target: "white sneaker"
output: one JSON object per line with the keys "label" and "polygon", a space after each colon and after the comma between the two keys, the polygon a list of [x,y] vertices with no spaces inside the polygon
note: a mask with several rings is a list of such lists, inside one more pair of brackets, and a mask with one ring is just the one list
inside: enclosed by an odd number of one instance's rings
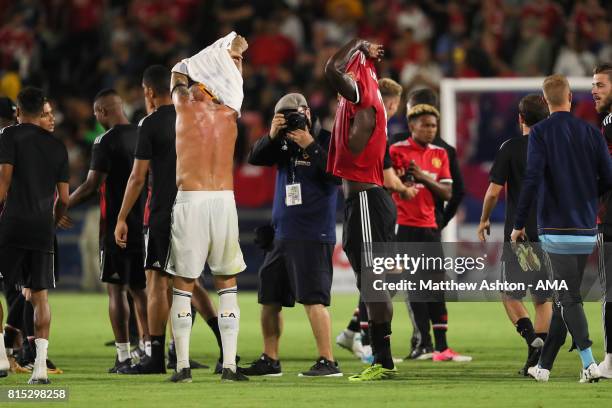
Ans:
{"label": "white sneaker", "polygon": [[351,352],[353,352],[353,348],[354,338],[357,333],[351,332],[350,331],[351,335],[347,334],[348,330],[343,330],[336,338],[336,344],[342,348],[343,348]]}
{"label": "white sneaker", "polygon": [[612,379],[612,354],[606,354],[606,356],[604,360],[600,363],[598,367],[601,378],[603,378]]}
{"label": "white sneaker", "polygon": [[[353,337],[353,341],[351,350],[355,356],[359,359],[364,359],[364,357],[367,357],[367,350],[364,349],[365,346],[362,343],[362,337],[360,333],[356,333]],[[371,347],[369,347],[369,352],[370,356],[372,354],[371,349]]]}
{"label": "white sneaker", "polygon": [[549,382],[550,370],[544,369],[537,366],[533,366],[528,368],[528,374],[536,380],[536,381],[541,382]]}
{"label": "white sneaker", "polygon": [[582,383],[587,383],[598,382],[601,375],[599,371],[598,365],[595,363],[591,363],[588,367],[582,370],[581,373],[579,382]]}
{"label": "white sneaker", "polygon": [[372,364],[374,359],[371,346],[369,345],[362,345],[362,353],[361,361],[366,364]]}

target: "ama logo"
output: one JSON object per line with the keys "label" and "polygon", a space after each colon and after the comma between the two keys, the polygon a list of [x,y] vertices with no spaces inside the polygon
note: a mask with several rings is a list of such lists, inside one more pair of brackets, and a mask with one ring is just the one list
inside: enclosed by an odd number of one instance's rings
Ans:
{"label": "ama logo", "polygon": [[236,316],[234,312],[221,312],[220,315],[221,318],[236,318]]}
{"label": "ama logo", "polygon": [[189,311],[185,312],[180,312],[177,314],[178,318],[191,318],[192,316],[191,312]]}

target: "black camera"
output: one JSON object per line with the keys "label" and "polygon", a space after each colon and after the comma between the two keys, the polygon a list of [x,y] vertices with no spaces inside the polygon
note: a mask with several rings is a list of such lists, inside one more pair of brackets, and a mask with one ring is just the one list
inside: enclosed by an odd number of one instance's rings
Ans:
{"label": "black camera", "polygon": [[294,111],[290,112],[284,113],[284,117],[286,122],[286,131],[290,132],[291,131],[299,129],[306,130],[308,122],[306,115],[299,112]]}

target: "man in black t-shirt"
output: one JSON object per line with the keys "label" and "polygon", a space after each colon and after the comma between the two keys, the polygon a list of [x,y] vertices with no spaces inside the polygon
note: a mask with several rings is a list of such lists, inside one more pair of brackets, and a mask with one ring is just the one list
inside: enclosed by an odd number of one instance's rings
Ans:
{"label": "man in black t-shirt", "polygon": [[1,277],[7,284],[19,284],[30,290],[36,324],[35,329],[36,359],[29,384],[49,384],[46,364],[50,323],[50,312],[46,290],[55,286],[53,271],[54,267],[54,244],[55,224],[66,212],[68,201],[68,153],[63,143],[41,127],[41,121],[45,119],[43,108],[46,101],[41,90],[34,88],[25,88],[20,93],[17,100],[19,125],[4,128],[0,135],[0,200],[7,199],[0,219],[0,253]]}
{"label": "man in black t-shirt", "polygon": [[[481,241],[486,241],[485,233],[490,234],[490,217],[502,190],[506,186],[506,208],[504,234],[504,251],[502,257],[502,280],[513,283],[525,282],[525,273],[520,267],[516,257],[509,248],[510,236],[514,226],[515,213],[519,200],[522,182],[527,163],[528,136],[530,128],[540,121],[547,118],[549,114],[547,106],[539,94],[531,94],[522,98],[519,104],[519,122],[522,132],[522,136],[513,137],[502,144],[497,154],[490,173],[490,184],[485,196],[480,224],[478,228],[478,236]],[[503,302],[508,316],[520,335],[525,339],[528,347],[528,359],[520,373],[527,377],[527,369],[537,362],[547,334],[552,313],[549,291],[531,289],[536,314],[535,328],[522,301],[526,294],[526,290],[503,293]],[[531,208],[526,230],[530,241],[538,242],[536,212],[535,203]],[[533,272],[530,277],[533,283],[539,280],[546,280],[545,268],[541,267],[540,272]]]}
{"label": "man in black t-shirt", "polygon": [[[116,373],[119,368],[131,366],[128,329],[130,312],[128,306],[127,293],[128,289],[133,299],[136,313],[142,327],[144,340],[149,341],[146,313],[147,304],[143,254],[143,238],[141,234],[131,234],[124,249],[116,245],[113,233],[124,193],[133,163],[133,153],[136,147],[137,137],[137,128],[129,123],[123,111],[123,102],[115,90],[110,89],[99,92],[94,101],[94,112],[97,119],[107,132],[97,138],[93,144],[90,170],[84,183],[71,194],[69,207],[75,206],[93,197],[100,190],[100,254],[101,280],[108,284],[110,318],[114,333],[117,351],[116,365],[108,371]],[[141,231],[143,222],[144,195],[141,195],[127,217],[127,223],[134,231]]]}

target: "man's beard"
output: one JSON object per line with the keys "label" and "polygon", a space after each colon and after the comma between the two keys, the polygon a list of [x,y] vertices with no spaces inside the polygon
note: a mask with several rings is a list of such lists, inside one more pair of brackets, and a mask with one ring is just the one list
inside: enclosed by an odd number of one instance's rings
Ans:
{"label": "man's beard", "polygon": [[600,105],[597,109],[598,113],[605,113],[609,112],[612,107],[612,92],[609,94],[604,98],[600,101]]}

